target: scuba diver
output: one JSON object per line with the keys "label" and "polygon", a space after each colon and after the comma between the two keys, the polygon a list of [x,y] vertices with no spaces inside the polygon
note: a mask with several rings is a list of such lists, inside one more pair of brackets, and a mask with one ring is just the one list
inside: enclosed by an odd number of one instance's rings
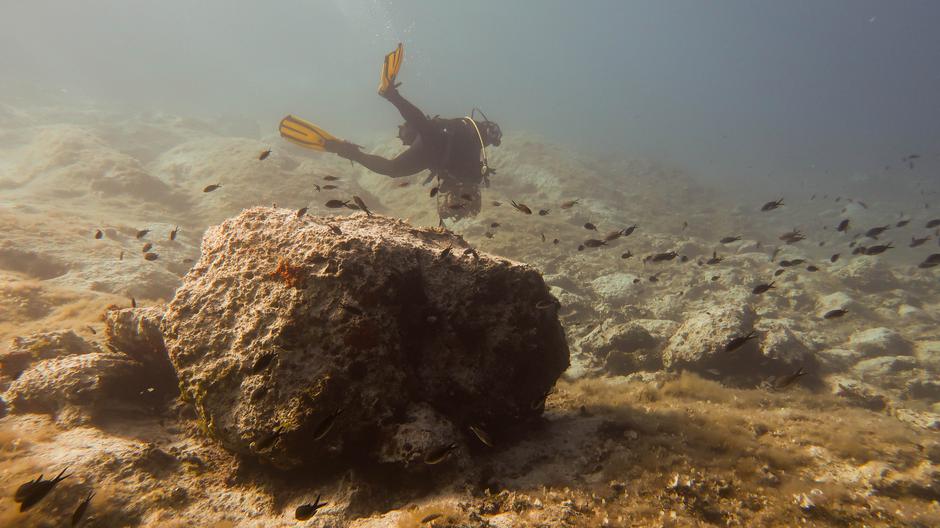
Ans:
{"label": "scuba diver", "polygon": [[[502,133],[499,126],[475,108],[469,117],[446,119],[438,117],[430,118],[399,94],[395,80],[403,58],[403,50],[400,43],[398,48],[386,56],[379,87],[379,94],[395,106],[406,122],[399,126],[399,139],[409,148],[391,160],[363,152],[360,146],[334,137],[308,122],[289,115],[281,122],[281,136],[304,147],[333,153],[343,158],[359,163],[371,171],[395,178],[414,175],[424,170],[431,171],[424,184],[437,177],[439,183],[430,193],[438,197],[437,207],[440,219],[457,219],[476,215],[481,209],[481,185],[489,186],[489,175],[496,173],[487,165],[486,146],[500,146]],[[473,119],[478,111],[483,119]]]}

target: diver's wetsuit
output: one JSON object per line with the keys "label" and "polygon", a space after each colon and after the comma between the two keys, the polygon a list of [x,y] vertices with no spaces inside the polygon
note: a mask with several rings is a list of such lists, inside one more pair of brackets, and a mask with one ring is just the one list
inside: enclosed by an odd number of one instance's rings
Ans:
{"label": "diver's wetsuit", "polygon": [[481,139],[473,125],[464,118],[453,119],[429,118],[414,105],[402,97],[393,87],[383,95],[396,106],[408,125],[417,131],[417,137],[407,150],[392,159],[365,153],[356,148],[346,148],[336,154],[359,163],[374,172],[392,177],[401,177],[413,175],[424,170],[429,170],[440,179],[438,210],[441,218],[457,218],[476,215],[480,211],[481,199],[479,186],[483,180],[481,160]]}

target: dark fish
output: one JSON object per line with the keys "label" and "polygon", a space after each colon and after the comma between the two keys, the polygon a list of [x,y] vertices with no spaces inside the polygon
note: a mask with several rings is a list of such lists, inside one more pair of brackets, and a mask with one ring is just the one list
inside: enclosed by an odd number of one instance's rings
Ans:
{"label": "dark fish", "polygon": [[848,311],[844,309],[834,309],[825,313],[823,316],[824,319],[832,319],[839,318],[845,315]]}
{"label": "dark fish", "polygon": [[266,159],[271,153],[271,149],[267,149],[267,150],[261,152],[258,158],[258,159],[262,161]]}
{"label": "dark fish", "polygon": [[634,278],[632,282],[634,283],[632,284],[637,284],[642,280],[638,278]]}
{"label": "dark fish", "polygon": [[796,259],[792,260],[783,260],[778,264],[782,267],[791,267],[799,265],[805,262],[805,259]]}
{"label": "dark fish", "polygon": [[333,427],[338,417],[343,412],[342,408],[331,413],[321,421],[313,431],[312,440],[318,441],[327,435]]}
{"label": "dark fish", "polygon": [[322,177],[322,179],[326,181],[338,181],[340,178],[337,177],[332,175],[327,175]]}
{"label": "dark fish", "polygon": [[103,232],[99,229],[97,230],[96,231],[94,237],[96,239],[101,239],[103,236]]}
{"label": "dark fish", "polygon": [[671,252],[666,252],[653,255],[651,259],[652,262],[657,262],[670,261],[674,259],[679,254],[673,251],[669,251]]}
{"label": "dark fish", "polygon": [[783,205],[783,198],[776,201],[771,201],[766,203],[762,206],[761,211],[768,211],[773,210]]}
{"label": "dark fish", "polygon": [[435,186],[430,189],[429,196],[433,198],[434,197],[438,194],[439,190],[439,187]]}
{"label": "dark fish", "polygon": [[886,224],[885,226],[875,227],[868,230],[865,234],[866,237],[875,239],[890,227]]}
{"label": "dark fish", "polygon": [[633,256],[632,252],[628,251],[624,253],[621,256],[622,259],[628,259],[632,257]]}
{"label": "dark fish", "polygon": [[71,519],[71,526],[74,528],[80,524],[89,506],[91,501],[95,494],[93,490],[78,506],[74,512]]}
{"label": "dark fish", "polygon": [[338,189],[338,186],[331,184],[326,184],[322,186],[323,191],[324,190],[331,190]]}
{"label": "dark fish", "polygon": [[295,519],[299,521],[304,521],[309,519],[315,515],[319,509],[328,504],[327,502],[320,503],[321,494],[318,494],[314,502],[301,505],[295,509]]}
{"label": "dark fish", "polygon": [[604,238],[605,241],[610,241],[615,240],[621,237],[622,235],[622,231],[618,230],[619,231],[613,231],[607,234]]}
{"label": "dark fish", "polygon": [[784,273],[785,273],[786,270],[782,268],[781,269],[777,269],[774,274],[774,277],[777,277]]}
{"label": "dark fish", "polygon": [[480,428],[470,424],[469,429],[481,443],[490,448],[494,447],[491,437],[485,431]]}
{"label": "dark fish", "polygon": [[848,229],[850,221],[849,219],[844,219],[838,224],[837,229],[838,232],[844,232]]}
{"label": "dark fish", "polygon": [[719,275],[715,275],[711,277],[711,281],[716,281],[720,279],[720,277]]}
{"label": "dark fish", "polygon": [[433,513],[428,515],[421,519],[420,523],[422,524],[426,524],[439,518],[443,517],[443,514],[439,513]]}
{"label": "dark fish", "polygon": [[863,246],[858,246],[853,249],[852,254],[852,255],[865,254],[866,254],[867,248]]}
{"label": "dark fish", "polygon": [[748,341],[757,337],[756,331],[751,330],[747,335],[736,337],[732,339],[726,344],[725,351],[727,352],[731,352],[741,347]]}
{"label": "dark fish", "polygon": [[58,483],[71,475],[65,475],[65,471],[69,468],[64,468],[56,478],[52,480],[48,480],[38,479],[27,487],[21,494],[19,489],[16,491],[22,495],[19,512],[24,512],[42,500]]}
{"label": "dark fish", "polygon": [[359,206],[360,210],[364,211],[369,217],[374,216],[368,208],[363,200],[359,197],[354,195],[353,198],[354,202]]}
{"label": "dark fish", "polygon": [[600,247],[606,245],[606,241],[599,240],[595,239],[588,239],[584,241],[584,246],[590,248],[595,248]]}
{"label": "dark fish", "polygon": [[342,233],[341,229],[337,226],[329,224],[327,224],[327,226],[333,234],[339,235],[343,234]]}
{"label": "dark fish", "polygon": [[581,244],[577,246],[577,250],[579,251],[583,251],[585,245]]}
{"label": "dark fish", "polygon": [[717,252],[713,250],[713,254],[710,259],[706,261],[706,264],[713,265],[717,264],[724,260],[724,258],[722,257],[717,256]]}
{"label": "dark fish", "polygon": [[495,229],[496,228],[500,227],[500,225],[498,222],[494,222],[490,224],[490,227]]}
{"label": "dark fish", "polygon": [[635,230],[638,227],[635,223],[633,226],[626,228],[622,230],[622,234],[625,238],[626,237],[630,236]]}
{"label": "dark fish", "polygon": [[566,201],[560,204],[560,208],[563,209],[569,209],[580,202],[576,199],[572,200]]}
{"label": "dark fish", "polygon": [[779,237],[779,240],[785,241],[786,244],[791,244],[805,239],[805,235],[800,231],[795,229],[791,231],[786,233],[785,233]]}
{"label": "dark fish", "polygon": [[550,210],[546,209],[540,209],[538,212],[539,216],[546,216],[549,214]]}
{"label": "dark fish", "polygon": [[208,193],[213,191],[216,190],[221,187],[221,184],[213,184],[206,186],[203,190],[204,193]]}
{"label": "dark fish", "polygon": [[308,207],[304,207],[300,208],[296,213],[296,217],[298,218],[302,218],[307,212],[308,211]]}
{"label": "dark fish", "polygon": [[814,265],[810,265],[806,267],[806,270],[810,272],[815,272],[819,270],[820,269],[816,266]]}
{"label": "dark fish", "polygon": [[597,231],[597,227],[592,223],[590,222],[586,222],[583,227],[586,229],[591,230]]}
{"label": "dark fish", "polygon": [[688,222],[684,220],[681,230],[684,230],[688,228]]}
{"label": "dark fish", "polygon": [[783,377],[775,380],[773,384],[773,388],[778,390],[786,388],[796,382],[798,379],[807,374],[807,372],[801,367],[793,373]]}
{"label": "dark fish", "polygon": [[865,255],[877,255],[882,253],[889,249],[892,249],[893,247],[890,242],[888,244],[882,245],[878,245],[867,248]]}
{"label": "dark fish", "polygon": [[722,238],[719,242],[722,244],[726,244],[741,240],[741,236],[729,236]]}
{"label": "dark fish", "polygon": [[830,258],[830,262],[833,263],[834,263],[839,259],[840,255],[839,253],[835,253],[837,254],[833,254]]}
{"label": "dark fish", "polygon": [[450,443],[431,450],[424,458],[424,463],[430,465],[435,465],[445,460],[450,453],[454,451],[457,447],[457,443]]}
{"label": "dark fish", "polygon": [[334,199],[326,202],[325,206],[329,208],[339,208],[346,207],[350,202],[346,201]]}
{"label": "dark fish", "polygon": [[174,241],[177,235],[179,230],[179,226],[175,226],[173,230],[169,233],[169,239],[170,241]]}
{"label": "dark fish", "polygon": [[928,221],[926,225],[926,229],[927,227],[928,229],[940,226],[940,219],[933,219],[929,221]]}
{"label": "dark fish", "polygon": [[541,240],[543,243],[546,242],[546,237],[543,231],[542,233],[540,233]]}
{"label": "dark fish", "polygon": [[655,282],[654,283],[658,282],[659,273],[652,275],[647,279],[651,282]]}
{"label": "dark fish", "polygon": [[554,240],[553,238],[553,244],[557,245],[559,243],[559,239],[555,238]]}
{"label": "dark fish", "polygon": [[512,206],[519,211],[525,214],[532,214],[532,212],[530,208],[523,204],[517,204],[514,200],[512,201],[511,202]]}
{"label": "dark fish", "polygon": [[148,229],[144,229],[142,230],[138,230],[136,234],[136,239],[141,239],[149,233],[151,231]]}
{"label": "dark fish", "polygon": [[21,503],[25,498],[29,496],[33,489],[36,485],[43,481],[43,474],[40,474],[35,480],[29,481],[23,484],[16,489],[14,496],[14,501],[17,503]]}
{"label": "dark fish", "polygon": [[909,224],[910,220],[901,220],[896,223],[896,228],[897,228],[903,227]]}
{"label": "dark fish", "polygon": [[125,253],[124,250],[121,250],[119,256],[119,260],[123,260],[124,254]]}
{"label": "dark fish", "polygon": [[145,260],[150,261],[154,261],[158,259],[159,258],[158,254],[151,252],[145,252],[144,255]]}
{"label": "dark fish", "polygon": [[911,242],[908,246],[912,248],[922,245],[928,241],[930,237],[928,236],[929,237],[918,238],[912,237]]}
{"label": "dark fish", "polygon": [[317,192],[321,192],[321,187],[317,184],[314,183],[313,186]]}
{"label": "dark fish", "polygon": [[757,295],[762,294],[766,292],[771,289],[775,289],[773,280],[771,283],[762,283],[757,285],[753,288],[752,293]]}
{"label": "dark fish", "polygon": [[131,297],[130,298],[131,306],[132,308],[136,308],[137,306],[136,300],[133,296]]}
{"label": "dark fish", "polygon": [[919,266],[921,268],[931,268],[937,266],[940,262],[940,253],[936,253],[928,256]]}
{"label": "dark fish", "polygon": [[153,247],[153,244],[151,242],[147,242],[142,248],[142,252],[146,253],[147,252]]}

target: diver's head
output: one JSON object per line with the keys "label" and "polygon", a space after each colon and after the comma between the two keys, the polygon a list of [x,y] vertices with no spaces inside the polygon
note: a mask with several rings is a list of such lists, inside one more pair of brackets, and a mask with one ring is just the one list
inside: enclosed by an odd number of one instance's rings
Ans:
{"label": "diver's head", "polygon": [[477,125],[485,146],[500,146],[502,134],[501,130],[498,124],[487,119],[485,115],[481,110],[474,108],[471,113],[471,120],[477,112],[482,116],[482,120],[473,119]]}
{"label": "diver's head", "polygon": [[398,136],[404,145],[409,146],[413,144],[417,138],[418,135],[417,130],[406,122],[405,124],[399,125],[399,131]]}

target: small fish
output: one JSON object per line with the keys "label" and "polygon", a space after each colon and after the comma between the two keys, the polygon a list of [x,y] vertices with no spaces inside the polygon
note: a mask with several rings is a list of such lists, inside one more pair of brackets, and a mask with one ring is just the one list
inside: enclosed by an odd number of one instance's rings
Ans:
{"label": "small fish", "polygon": [[710,265],[714,265],[719,263],[723,261],[725,259],[722,257],[717,256],[717,252],[713,250],[713,254],[710,259],[706,261],[706,264]]}
{"label": "small fish", "polygon": [[631,235],[635,230],[638,227],[635,223],[634,225],[629,227],[622,230],[622,236],[627,237]]}
{"label": "small fish", "polygon": [[546,216],[549,214],[550,210],[546,209],[540,209],[538,212],[539,216]]}
{"label": "small fish", "polygon": [[628,259],[632,257],[633,255],[631,251],[627,251],[621,255],[621,259]]}
{"label": "small fish", "polygon": [[633,284],[637,284],[642,280],[638,278],[634,278],[632,282]]}
{"label": "small fish", "polygon": [[213,184],[206,186],[203,190],[204,193],[207,193],[212,192],[216,190],[221,187],[221,184]]}
{"label": "small fish", "polygon": [[757,335],[756,331],[751,330],[747,335],[736,337],[732,339],[726,344],[725,351],[727,352],[731,352],[741,347],[751,339],[755,339]]}
{"label": "small fish", "polygon": [[883,253],[887,250],[893,248],[890,242],[888,244],[882,245],[878,245],[867,248],[865,255],[877,255]]}
{"label": "small fish", "polygon": [[323,191],[324,190],[331,190],[338,189],[338,186],[331,184],[326,184],[322,186]]}
{"label": "small fish", "polygon": [[152,249],[153,245],[151,242],[147,242],[142,248],[142,252],[146,253],[147,252],[151,249]]}
{"label": "small fish", "polygon": [[80,524],[89,506],[91,501],[95,494],[93,490],[78,506],[74,512],[71,519],[71,527],[75,527]]}
{"label": "small fish", "polygon": [[491,202],[491,205],[495,207],[498,207],[502,205],[501,202],[495,200]]}
{"label": "small fish", "polygon": [[439,258],[443,258],[450,254],[453,248],[452,246],[449,246],[444,249],[443,249],[439,255]]}
{"label": "small fish", "polygon": [[940,219],[933,219],[927,222],[925,227],[929,229],[940,226]]}
{"label": "small fish", "polygon": [[61,481],[70,476],[65,474],[68,468],[66,467],[59,475],[52,480],[44,480],[40,478],[33,482],[24,490],[22,485],[16,492],[21,498],[19,511],[24,512],[39,502]]}
{"label": "small fish", "polygon": [[831,256],[829,260],[830,260],[831,263],[834,263],[839,259],[840,255],[841,254],[837,253]]}
{"label": "small fish", "polygon": [[337,419],[342,413],[344,409],[341,408],[335,411],[326,416],[316,427],[313,432],[312,440],[317,441],[325,437],[333,427]]}
{"label": "small fish", "polygon": [[457,449],[457,443],[450,443],[431,450],[424,458],[424,463],[430,465],[434,465],[438,464],[446,459],[450,453]]}
{"label": "small fish", "polygon": [[780,261],[779,265],[782,267],[792,267],[803,263],[806,261],[803,259],[795,259],[793,260],[784,260]]}
{"label": "small fish", "polygon": [[431,522],[439,518],[443,517],[443,514],[439,513],[433,513],[428,515],[421,519],[420,523],[422,524],[426,524]]}
{"label": "small fish", "polygon": [[518,204],[514,201],[511,201],[512,206],[519,211],[525,214],[532,214],[532,212],[530,208],[523,204]]}
{"label": "small fish", "polygon": [[722,244],[726,244],[741,240],[741,236],[728,236],[723,238],[718,241]]}
{"label": "small fish", "polygon": [[577,247],[578,252],[579,251],[583,251],[584,250],[584,246],[583,244],[579,244]]}
{"label": "small fish", "polygon": [[832,319],[839,318],[845,315],[848,311],[844,309],[834,309],[826,312],[823,316],[824,319]]}
{"label": "small fish", "polygon": [[904,219],[906,220],[901,220],[897,222],[895,227],[898,228],[903,227],[909,224],[910,220]]}
{"label": "small fish", "polygon": [[329,224],[327,224],[327,226],[333,234],[339,235],[343,235],[341,229],[337,226]]}
{"label": "small fish", "polygon": [[800,231],[796,229],[792,230],[792,231],[785,233],[779,237],[779,241],[780,240],[784,241],[787,245],[806,239],[805,235]]}
{"label": "small fish", "polygon": [[321,192],[321,186],[315,183],[314,182],[313,186],[317,192]]}
{"label": "small fish", "polygon": [[17,503],[21,503],[25,498],[29,496],[35,486],[39,483],[43,481],[43,474],[40,474],[36,479],[27,482],[19,486],[15,492],[14,497],[14,501]]}
{"label": "small fish", "polygon": [[773,210],[783,205],[784,205],[783,198],[776,201],[771,201],[766,203],[761,207],[761,211],[768,211]]}
{"label": "small fish", "polygon": [[373,214],[366,205],[364,201],[359,197],[354,195],[353,198],[354,202],[359,206],[359,208],[367,214],[367,216],[373,216]]}
{"label": "small fish", "polygon": [[866,237],[874,239],[878,239],[876,238],[890,227],[886,224],[885,226],[875,227],[868,230],[865,234]]}
{"label": "small fish", "polygon": [[683,231],[688,228],[688,224],[689,225],[687,221],[684,221],[682,226],[681,230],[684,230]]}
{"label": "small fish", "polygon": [[174,241],[179,231],[179,227],[175,226],[173,230],[169,233],[169,239],[170,241]]}
{"label": "small fish", "polygon": [[752,293],[756,295],[762,294],[766,292],[771,289],[775,289],[774,283],[773,281],[769,283],[762,283],[757,285],[753,288]]}
{"label": "small fish", "polygon": [[543,232],[540,233],[542,243],[546,242],[546,237],[544,233],[545,232]]}
{"label": "small fish", "polygon": [[497,222],[492,222],[489,227],[495,229],[500,227],[500,224]]}
{"label": "small fish", "polygon": [[130,296],[131,306],[132,308],[136,308],[137,306],[136,299],[132,296],[131,298]]}
{"label": "small fish", "polygon": [[865,254],[866,254],[867,248],[863,246],[858,246],[853,249],[852,254],[852,255]]}
{"label": "small fish", "polygon": [[810,265],[806,267],[806,270],[810,272],[816,272],[820,269],[816,266],[814,265]]}
{"label": "small fish", "polygon": [[793,373],[783,377],[775,380],[773,384],[773,388],[778,390],[786,388],[796,382],[798,379],[807,374],[807,372],[801,367]]}
{"label": "small fish", "polygon": [[838,224],[837,229],[838,232],[846,232],[849,226],[850,220],[848,219],[844,219]]}
{"label": "small fish", "polygon": [[102,239],[103,235],[103,232],[99,229],[95,231],[94,238],[97,239]]}
{"label": "small fish", "polygon": [[327,502],[320,503],[321,494],[318,494],[317,497],[313,503],[307,503],[300,506],[295,509],[295,519],[299,521],[304,521],[309,519],[315,515],[319,509],[328,504]]}
{"label": "small fish", "polygon": [[322,177],[322,179],[326,181],[338,181],[340,178],[337,177],[332,175],[327,175]]}
{"label": "small fish", "polygon": [[325,203],[325,206],[329,208],[341,208],[345,207],[349,204],[349,200],[345,201],[334,199]]}
{"label": "small fish", "polygon": [[592,223],[590,222],[586,222],[583,227],[588,230],[592,230],[597,231],[597,227]]}
{"label": "small fish", "polygon": [[781,269],[777,269],[774,273],[773,277],[777,277],[781,275],[786,272],[786,270],[782,268]]}
{"label": "small fish", "polygon": [[491,437],[482,429],[471,424],[469,427],[470,430],[481,443],[490,448],[494,447]]}
{"label": "small fish", "polygon": [[621,237],[622,235],[622,231],[618,230],[617,231],[613,231],[608,233],[604,238],[605,241],[612,241],[617,239]]}
{"label": "small fish", "polygon": [[559,239],[555,238],[554,240],[553,238],[553,244],[557,245],[559,243]]}
{"label": "small fish", "polygon": [[573,207],[575,205],[579,203],[579,200],[575,199],[576,200],[571,200],[563,202],[560,204],[560,208],[563,209],[569,209]]}
{"label": "small fish", "polygon": [[651,275],[648,279],[649,281],[654,283],[658,282],[660,273],[656,273],[658,274]]}
{"label": "small fish", "polygon": [[149,233],[151,231],[148,229],[144,229],[142,230],[138,230],[136,234],[136,239],[141,239]]}
{"label": "small fish", "polygon": [[259,155],[258,160],[261,161],[265,160],[271,153],[271,149],[269,149],[262,151]]}
{"label": "small fish", "polygon": [[715,275],[711,277],[711,281],[716,281],[720,279],[720,277],[719,275]]}
{"label": "small fish", "polygon": [[674,259],[679,254],[673,251],[668,252],[659,253],[652,256],[650,260],[653,262],[657,262],[670,261]]}
{"label": "small fish", "polygon": [[124,250],[121,250],[119,256],[119,260],[123,261],[124,253],[125,253]]}
{"label": "small fish", "polygon": [[304,207],[300,208],[296,213],[296,217],[298,218],[302,218],[307,212],[308,211],[308,207]]}
{"label": "small fish", "polygon": [[150,261],[154,261],[158,259],[159,255],[155,253],[151,252],[145,252],[144,255],[145,260]]}
{"label": "small fish", "polygon": [[920,246],[927,242],[930,238],[928,235],[927,237],[919,238],[912,237],[911,241],[909,245],[911,248]]}
{"label": "small fish", "polygon": [[917,266],[920,268],[925,269],[934,267],[940,264],[940,253],[936,253],[930,255],[922,262]]}

